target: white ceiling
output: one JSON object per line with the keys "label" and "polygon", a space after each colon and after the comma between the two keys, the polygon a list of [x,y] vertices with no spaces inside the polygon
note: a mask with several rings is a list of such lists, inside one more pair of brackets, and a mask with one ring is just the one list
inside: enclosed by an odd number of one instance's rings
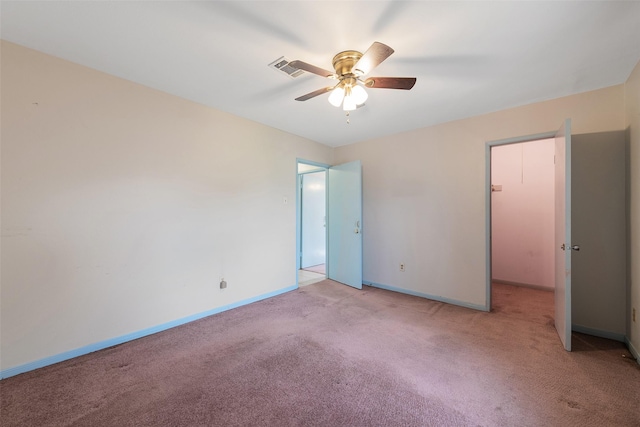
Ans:
{"label": "white ceiling", "polygon": [[[623,83],[640,59],[640,2],[592,1],[515,2],[335,1],[136,1],[1,1],[1,38],[53,55],[332,146],[338,146],[480,114]],[[326,94],[301,103],[294,98],[329,85],[333,81],[308,73],[295,80],[266,66],[282,55],[291,60],[299,59],[330,70],[332,57],[341,50],[365,50],[376,40],[394,48],[396,52],[369,75],[418,77],[412,91],[372,89],[365,107],[352,112],[349,125],[342,110],[329,105]]]}

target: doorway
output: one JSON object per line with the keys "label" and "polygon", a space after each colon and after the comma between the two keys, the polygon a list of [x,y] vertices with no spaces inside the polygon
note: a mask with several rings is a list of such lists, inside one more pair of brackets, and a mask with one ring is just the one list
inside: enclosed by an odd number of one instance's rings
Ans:
{"label": "doorway", "polygon": [[327,252],[326,248],[327,240],[326,218],[327,192],[327,167],[322,165],[298,162],[298,215],[299,229],[297,246],[299,247],[299,252],[297,274],[298,286],[306,286],[326,279]]}
{"label": "doorway", "polygon": [[[556,132],[488,142],[485,149],[486,169],[485,181],[486,225],[486,250],[487,255],[486,278],[486,290],[487,312],[497,308],[499,304],[492,304],[492,295],[494,274],[493,267],[493,249],[495,236],[492,224],[494,220],[492,212],[495,208],[493,202],[494,194],[504,192],[505,188],[498,182],[492,182],[492,151],[498,147],[541,140],[552,139],[554,144],[553,169],[553,195],[554,199],[553,218],[553,243],[543,245],[554,253],[553,267],[554,273],[553,311],[543,315],[555,326],[562,344],[567,351],[571,351],[571,252],[574,247],[571,243],[571,120],[567,118]],[[518,245],[523,235],[531,232],[531,222],[526,222],[519,233],[507,236]],[[526,262],[514,267],[527,270]],[[538,254],[530,250],[524,254],[530,257]],[[524,168],[520,167],[521,182],[524,175]],[[534,229],[533,235],[539,237]],[[521,164],[524,159],[521,153]],[[509,222],[514,218],[508,218]]]}
{"label": "doorway", "polygon": [[554,305],[553,292],[555,279],[554,238],[554,168],[555,140],[550,138],[495,146],[491,148],[491,276],[492,310],[537,323],[545,323],[553,319]]}
{"label": "doorway", "polygon": [[[312,267],[316,267],[319,271],[311,273],[321,274],[322,262],[324,257],[324,277],[358,289],[362,287],[362,166],[359,160],[331,166],[297,158],[296,171],[296,280],[299,287],[302,281],[306,285],[306,277],[300,277]],[[316,242],[309,251],[304,249],[310,237],[303,241],[303,215],[308,218],[304,221],[313,223],[311,228],[315,229]],[[321,189],[324,178],[324,205],[321,197],[314,197],[314,202],[307,201],[306,196]],[[317,242],[321,240],[322,231],[320,225],[324,228],[324,252]],[[315,205],[315,210],[306,215],[304,206]],[[305,182],[309,184],[308,192],[304,191]],[[308,179],[303,176],[309,175]]]}
{"label": "doorway", "polygon": [[491,181],[492,283],[499,283],[545,290],[554,290],[554,167],[555,139],[544,139],[491,147]]}

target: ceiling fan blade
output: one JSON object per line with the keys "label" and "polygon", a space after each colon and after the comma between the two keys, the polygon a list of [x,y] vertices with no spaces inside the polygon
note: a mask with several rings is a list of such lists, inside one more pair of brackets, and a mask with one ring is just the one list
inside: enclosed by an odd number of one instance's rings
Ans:
{"label": "ceiling fan blade", "polygon": [[355,70],[363,75],[367,74],[391,55],[394,51],[392,48],[382,43],[374,42],[358,61],[353,68]]}
{"label": "ceiling fan blade", "polygon": [[294,100],[298,101],[305,101],[314,97],[321,95],[334,89],[334,87],[326,87],[309,93],[299,97]]}
{"label": "ceiling fan blade", "polygon": [[330,71],[324,69],[307,63],[299,60],[294,60],[289,63],[289,65],[295,68],[309,72],[324,77],[332,78],[336,77],[334,72]]}
{"label": "ceiling fan blade", "polygon": [[412,77],[413,78],[403,77],[370,77],[364,81],[364,85],[369,88],[380,88],[397,89],[410,90],[415,84],[417,79]]}

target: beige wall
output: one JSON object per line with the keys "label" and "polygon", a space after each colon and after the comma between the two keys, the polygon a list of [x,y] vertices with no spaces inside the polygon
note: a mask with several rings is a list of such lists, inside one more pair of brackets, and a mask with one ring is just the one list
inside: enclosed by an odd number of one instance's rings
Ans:
{"label": "beige wall", "polygon": [[630,172],[629,181],[630,208],[629,212],[630,232],[630,251],[629,255],[630,265],[630,309],[636,308],[636,322],[629,321],[628,337],[636,357],[639,357],[640,347],[640,63],[638,63],[627,81],[625,85],[625,111],[626,115],[625,124],[628,131],[630,144],[629,153]]}
{"label": "beige wall", "polygon": [[[332,153],[329,147],[15,45],[2,41],[2,153],[1,366],[3,370],[268,293],[295,285],[295,202],[283,203],[284,197],[295,201],[296,157],[330,163]],[[221,276],[229,283],[225,291],[218,290]]]}
{"label": "beige wall", "polygon": [[[566,118],[572,118],[573,133],[588,133],[624,129],[624,85],[603,89],[416,130],[336,149],[336,163],[360,159],[363,166],[364,212],[364,277],[367,281],[474,307],[486,307],[486,265],[485,146],[488,141],[542,133],[557,130]],[[406,263],[406,272],[400,272],[397,265],[401,262]]]}

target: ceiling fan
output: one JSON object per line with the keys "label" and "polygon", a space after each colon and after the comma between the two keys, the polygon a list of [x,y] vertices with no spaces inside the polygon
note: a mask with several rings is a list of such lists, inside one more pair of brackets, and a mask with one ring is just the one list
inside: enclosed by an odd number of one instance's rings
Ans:
{"label": "ceiling fan", "polygon": [[298,97],[295,101],[305,101],[330,91],[329,102],[336,107],[342,106],[344,111],[351,111],[363,105],[369,95],[364,88],[377,88],[410,90],[416,84],[416,78],[412,77],[363,77],[367,74],[392,54],[395,50],[382,43],[374,42],[364,54],[353,50],[343,51],[334,56],[333,61],[334,72],[315,66],[299,60],[291,61],[289,66],[324,77],[339,80],[336,85],[323,88]]}

